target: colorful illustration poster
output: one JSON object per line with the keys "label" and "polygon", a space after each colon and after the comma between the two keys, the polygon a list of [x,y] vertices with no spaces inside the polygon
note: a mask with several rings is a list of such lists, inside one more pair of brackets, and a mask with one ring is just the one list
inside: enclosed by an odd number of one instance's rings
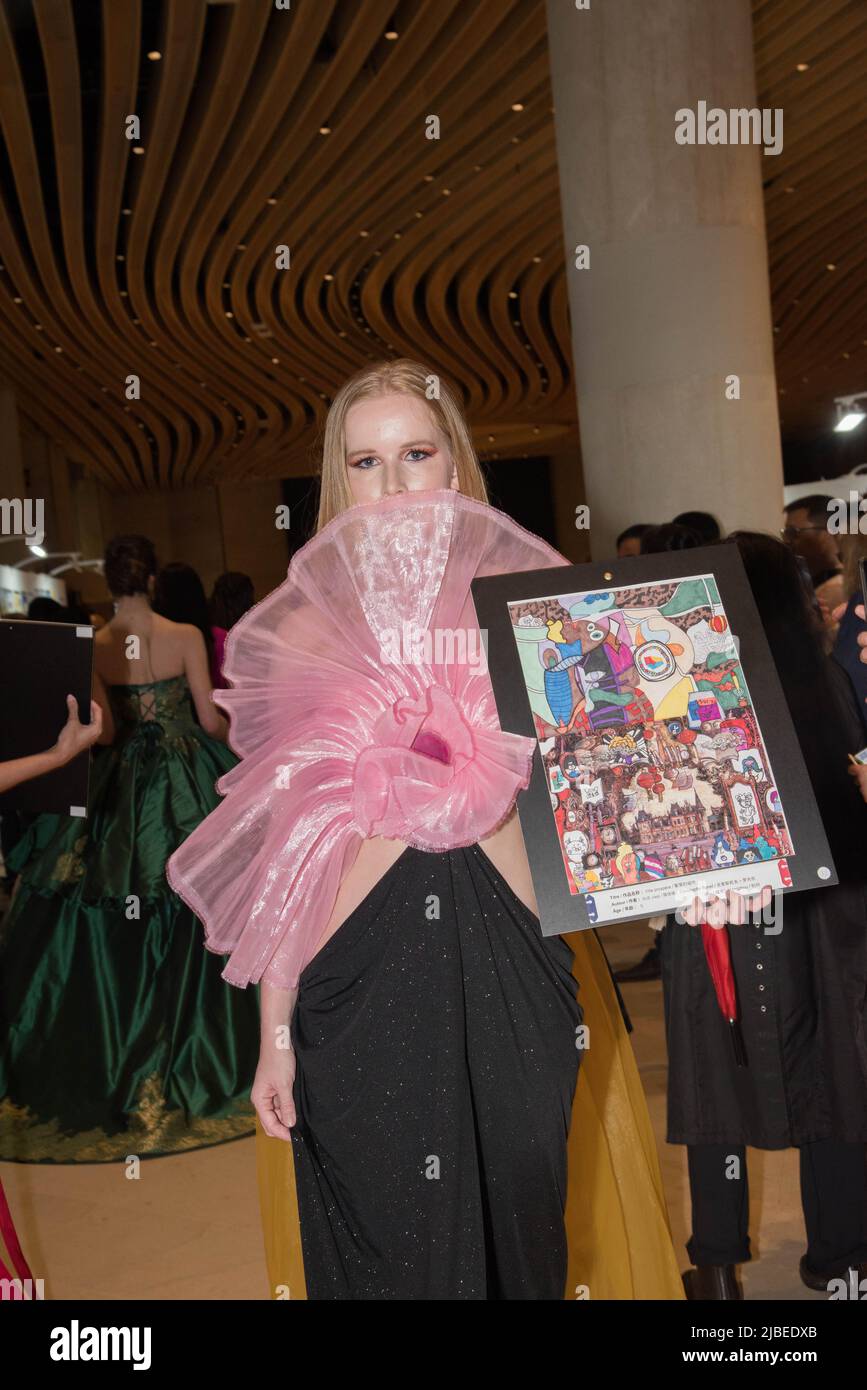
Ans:
{"label": "colorful illustration poster", "polygon": [[674,911],[693,895],[730,889],[751,893],[766,885],[777,889],[790,883],[787,861],[796,853],[737,649],[713,575],[701,574],[667,582],[554,595],[507,604],[543,761],[569,892],[584,895],[592,921],[604,922],[635,913],[637,899],[649,914]]}

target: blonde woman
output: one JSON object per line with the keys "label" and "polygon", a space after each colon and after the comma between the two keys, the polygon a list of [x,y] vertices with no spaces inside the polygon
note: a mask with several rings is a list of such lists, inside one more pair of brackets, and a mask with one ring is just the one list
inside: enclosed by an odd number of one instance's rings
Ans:
{"label": "blonde woman", "polygon": [[[228,639],[224,672],[233,687],[214,696],[231,715],[230,743],[244,760],[220,785],[227,798],[170,861],[170,880],[204,921],[210,949],[230,954],[223,978],[237,986],[260,982],[261,1052],[252,1096],[261,1124],[258,1173],[273,1296],[322,1300],[682,1297],[646,1107],[606,963],[593,933],[543,937],[514,799],[529,779],[532,740],[500,731],[486,670],[472,658],[478,633],[469,587],[474,576],[564,564],[562,556],[492,508],[458,401],[446,384],[416,362],[400,360],[363,369],[336,393],[325,427],[318,534],[294,557],[286,584],[241,619]],[[438,650],[443,635],[465,643],[462,655]]]}

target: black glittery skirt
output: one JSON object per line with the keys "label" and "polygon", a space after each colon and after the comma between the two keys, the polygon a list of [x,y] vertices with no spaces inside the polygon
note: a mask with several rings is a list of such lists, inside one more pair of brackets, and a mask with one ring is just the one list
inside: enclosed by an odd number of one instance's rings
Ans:
{"label": "black glittery skirt", "polygon": [[292,1133],[307,1298],[320,1300],[563,1299],[567,1264],[565,1221],[567,1137],[580,1058],[575,1035],[583,1016],[571,967],[574,953],[562,936],[542,937],[538,919],[518,898],[478,845],[434,854],[408,848],[319,952],[302,974],[291,1028],[297,1063],[294,1097],[298,1119]]}

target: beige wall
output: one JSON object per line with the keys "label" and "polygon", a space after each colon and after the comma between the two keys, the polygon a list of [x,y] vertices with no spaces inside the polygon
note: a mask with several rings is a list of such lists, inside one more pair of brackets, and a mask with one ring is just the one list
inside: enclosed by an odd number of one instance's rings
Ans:
{"label": "beige wall", "polygon": [[591,560],[589,530],[576,528],[576,507],[587,502],[579,452],[576,448],[573,452],[551,455],[550,474],[555,517],[557,550],[573,563],[582,563]]}
{"label": "beige wall", "polygon": [[[284,581],[289,563],[285,532],[276,528],[276,509],[283,503],[279,479],[204,486],[185,490],[112,493],[93,477],[81,477],[79,468],[71,466],[60,447],[35,428],[19,429],[14,391],[0,383],[0,495],[42,497],[45,503],[46,548],[51,552],[79,550],[85,558],[99,558],[112,535],[128,532],[146,534],[155,544],[160,564],[183,560],[197,569],[208,592],[219,574],[228,569],[244,571],[252,577],[258,599]],[[89,603],[106,603],[109,597],[102,577],[96,571],[68,572],[61,577]],[[24,543],[5,546],[0,562],[13,563],[27,553]]]}
{"label": "beige wall", "polygon": [[259,599],[284,580],[289,565],[285,534],[275,528],[275,510],[282,500],[278,479],[235,485],[209,486],[186,490],[123,494],[100,493],[103,543],[114,535],[129,531],[145,534],[154,542],[160,564],[183,560],[199,572],[208,593],[218,575],[229,568],[250,574]]}
{"label": "beige wall", "polygon": [[274,480],[247,484],[221,484],[218,489],[225,561],[224,568],[248,573],[254,582],[257,600],[263,597],[286,578],[289,561],[285,531],[276,529],[277,508],[282,505],[281,482]]}
{"label": "beige wall", "polygon": [[155,544],[159,565],[181,560],[191,565],[198,571],[207,591],[224,568],[222,539],[216,491],[212,487],[181,491],[160,491],[120,494],[101,492],[101,509],[103,544],[116,534],[141,533]]}

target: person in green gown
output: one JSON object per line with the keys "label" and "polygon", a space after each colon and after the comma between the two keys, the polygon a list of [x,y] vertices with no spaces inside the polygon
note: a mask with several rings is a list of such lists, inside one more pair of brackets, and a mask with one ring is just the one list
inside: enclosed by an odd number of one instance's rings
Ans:
{"label": "person in green gown", "polygon": [[87,820],[45,814],[35,820],[9,860],[21,877],[0,934],[0,1159],[27,1162],[105,1162],[175,1153],[254,1134],[255,1113],[249,1098],[259,1054],[259,1013],[256,992],[233,989],[221,979],[221,957],[202,949],[202,927],[165,880],[165,861],[220,801],[214,783],[238,761],[226,746],[227,723],[213,703],[204,641],[197,628],[160,617],[150,607],[157,562],[152,544],[142,536],[121,536],[110,542],[105,555],[105,577],[115,602],[115,617],[94,636],[95,696],[107,701],[104,718],[115,739],[94,758]]}

